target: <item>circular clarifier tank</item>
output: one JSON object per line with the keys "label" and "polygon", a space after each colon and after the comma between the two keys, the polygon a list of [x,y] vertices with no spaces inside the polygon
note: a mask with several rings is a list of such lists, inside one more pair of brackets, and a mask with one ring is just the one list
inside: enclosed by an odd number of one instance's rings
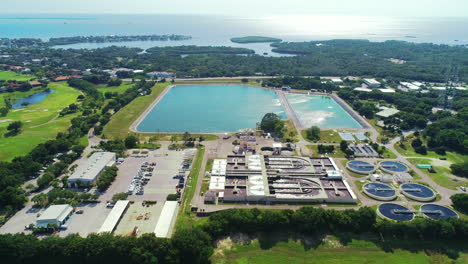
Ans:
{"label": "circular clarifier tank", "polygon": [[436,195],[434,191],[430,188],[426,186],[421,184],[411,183],[405,183],[407,184],[403,184],[399,187],[401,188],[401,192],[407,197],[413,200],[424,202],[431,201],[435,199]]}
{"label": "circular clarifier tank", "polygon": [[389,201],[395,199],[397,194],[395,189],[390,186],[386,184],[380,183],[368,183],[363,186],[363,190],[365,194],[377,200]]}
{"label": "circular clarifier tank", "polygon": [[388,173],[399,173],[406,172],[408,171],[408,167],[404,164],[400,162],[392,161],[382,161],[380,164],[380,168],[384,171]]}
{"label": "circular clarifier tank", "polygon": [[376,169],[376,167],[370,163],[369,162],[354,160],[347,163],[347,167],[350,171],[361,174],[368,174],[374,172]]}
{"label": "circular clarifier tank", "polygon": [[456,212],[451,209],[447,207],[435,204],[426,204],[421,206],[420,210],[422,215],[434,219],[438,219],[445,220],[449,218],[455,217],[457,218],[458,216]]}
{"label": "circular clarifier tank", "polygon": [[413,219],[414,217],[414,213],[409,210],[405,207],[401,205],[393,203],[385,203],[380,205],[379,206],[377,210],[377,211],[380,216],[386,218],[397,221],[409,221]]}

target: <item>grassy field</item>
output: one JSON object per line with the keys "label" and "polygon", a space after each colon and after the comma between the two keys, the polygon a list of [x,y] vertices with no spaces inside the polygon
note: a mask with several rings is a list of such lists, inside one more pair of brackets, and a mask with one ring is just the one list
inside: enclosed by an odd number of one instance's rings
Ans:
{"label": "grassy field", "polygon": [[0,71],[0,80],[10,80],[23,81],[27,81],[33,79],[31,78],[35,78],[35,76],[27,74],[20,74],[16,72],[10,71]]}
{"label": "grassy field", "polygon": [[136,84],[132,83],[124,82],[119,86],[112,86],[110,87],[106,85],[98,85],[97,88],[102,94],[105,94],[107,92],[116,92],[120,94],[121,94],[134,85]]}
{"label": "grassy field", "polygon": [[460,163],[458,162],[468,161],[468,156],[453,152],[448,152],[447,151],[445,155],[438,154],[433,151],[427,151],[427,154],[425,155],[420,154],[415,152],[413,148],[412,148],[410,144],[411,138],[407,137],[403,143],[404,147],[402,148],[399,143],[395,144],[394,146],[397,151],[402,155],[408,157],[434,158],[440,158],[442,157],[453,163]]}
{"label": "grassy field", "polygon": [[[45,100],[36,104],[30,105],[20,109],[13,109],[4,117],[0,121],[0,153],[0,160],[10,160],[16,156],[25,155],[37,145],[47,140],[55,138],[57,132],[65,131],[70,126],[70,120],[78,114],[58,118],[58,113],[66,106],[75,102],[77,97],[80,93],[79,91],[69,87],[64,83],[51,83],[48,88],[55,89],[54,93],[48,95]],[[3,135],[7,132],[6,127],[13,121],[22,121],[23,125],[22,132],[16,136],[6,137]]]}
{"label": "grassy field", "polygon": [[[316,143],[337,143],[339,144],[342,140],[337,131],[336,131],[332,129],[328,130],[321,130],[320,133],[320,140],[318,141]],[[315,143],[315,142],[311,141],[312,140],[307,139],[306,134],[306,130],[302,130],[301,133],[304,139],[308,141],[308,142]]]}
{"label": "grassy field", "polygon": [[468,259],[468,255],[463,252],[457,260],[451,260],[447,256],[432,252],[426,252],[423,250],[408,250],[396,249],[392,251],[385,251],[371,241],[353,239],[346,244],[342,244],[339,239],[328,235],[319,245],[305,246],[299,241],[292,240],[282,241],[269,245],[269,241],[265,242],[261,242],[254,240],[247,245],[233,244],[226,243],[225,247],[229,250],[216,249],[212,259],[214,264],[247,264],[251,263],[260,264],[268,264],[272,263],[279,264],[299,263],[310,264],[327,264],[384,263],[412,264],[435,263],[467,263]]}
{"label": "grassy field", "polygon": [[[463,186],[468,187],[468,180],[464,178],[452,176],[450,168],[444,166],[440,166],[434,165],[434,161],[430,159],[420,158],[413,158],[407,160],[414,165],[421,164],[431,164],[436,172],[437,173],[430,173],[428,170],[422,169],[423,172],[430,177],[433,181],[442,186],[451,189],[456,190],[458,186]],[[453,179],[457,179],[457,181],[453,181]]]}
{"label": "grassy field", "polygon": [[[165,89],[171,83],[158,83],[152,89],[152,93],[148,96],[141,96],[137,98],[113,115],[109,123],[104,127],[103,134],[108,138],[125,138],[130,132],[129,128],[132,124],[147,108]],[[157,136],[159,140],[169,140],[175,134],[161,133],[137,133],[141,139],[146,140],[153,136]],[[190,134],[195,137],[203,136],[207,140],[214,140],[219,138],[215,135],[201,134]],[[182,140],[182,133],[177,135],[178,140]]]}
{"label": "grassy field", "polygon": [[[345,154],[341,151],[338,145],[335,145],[335,153],[331,154],[327,154],[328,157],[339,158],[345,158]],[[320,156],[325,154],[320,154],[318,151],[318,145],[307,145],[307,148],[312,152],[311,155],[314,156]],[[325,144],[323,145],[328,145],[326,144]]]}

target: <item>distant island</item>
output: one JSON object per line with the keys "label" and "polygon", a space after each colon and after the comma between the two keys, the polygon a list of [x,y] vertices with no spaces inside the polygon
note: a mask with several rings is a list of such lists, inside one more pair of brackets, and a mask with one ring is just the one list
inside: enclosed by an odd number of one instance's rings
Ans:
{"label": "distant island", "polygon": [[281,42],[282,40],[283,39],[269,37],[257,36],[247,36],[245,37],[239,37],[231,38],[230,40],[235,43],[239,43],[243,44],[250,43],[262,43],[277,42]]}
{"label": "distant island", "polygon": [[97,43],[133,41],[176,41],[187,40],[191,39],[191,36],[180,35],[176,35],[172,34],[173,35],[145,35],[123,36],[114,35],[104,36],[82,36],[68,37],[50,38],[48,45],[65,45],[81,43]]}

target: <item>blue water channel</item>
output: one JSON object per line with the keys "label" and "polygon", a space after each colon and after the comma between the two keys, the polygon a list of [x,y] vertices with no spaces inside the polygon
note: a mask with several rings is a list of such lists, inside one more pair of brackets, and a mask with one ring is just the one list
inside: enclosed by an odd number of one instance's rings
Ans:
{"label": "blue water channel", "polygon": [[262,117],[267,113],[277,113],[281,118],[286,119],[287,117],[277,95],[274,91],[261,88],[242,85],[178,85],[170,89],[148,114],[137,127],[137,130],[143,132],[188,132],[215,133],[234,132],[244,128],[255,128],[257,123],[261,121]]}
{"label": "blue water channel", "polygon": [[17,109],[26,107],[26,106],[38,103],[44,100],[50,94],[55,92],[56,91],[52,89],[48,89],[42,92],[36,93],[27,97],[22,98],[14,104],[12,106],[13,109]]}

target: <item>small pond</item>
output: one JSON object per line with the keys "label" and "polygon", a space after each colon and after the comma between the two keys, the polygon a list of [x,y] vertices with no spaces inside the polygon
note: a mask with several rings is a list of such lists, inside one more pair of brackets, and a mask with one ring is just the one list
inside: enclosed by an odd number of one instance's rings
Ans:
{"label": "small pond", "polygon": [[42,92],[36,93],[27,97],[22,98],[14,104],[12,106],[13,109],[17,109],[27,107],[25,106],[30,105],[38,103],[42,101],[50,94],[56,91],[52,89],[48,89]]}

